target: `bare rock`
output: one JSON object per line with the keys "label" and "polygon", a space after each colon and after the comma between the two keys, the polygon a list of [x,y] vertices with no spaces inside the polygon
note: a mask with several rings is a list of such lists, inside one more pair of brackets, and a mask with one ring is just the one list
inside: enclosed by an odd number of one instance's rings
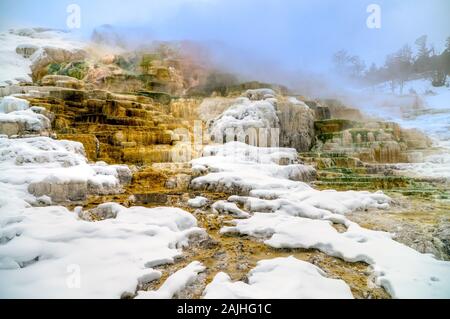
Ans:
{"label": "bare rock", "polygon": [[30,44],[21,44],[16,47],[16,53],[28,59],[29,58],[39,49],[37,46]]}
{"label": "bare rock", "polygon": [[45,75],[41,80],[41,85],[48,86],[52,86],[65,88],[76,89],[80,89],[84,88],[84,82],[75,78],[69,76],[61,75]]}
{"label": "bare rock", "polygon": [[307,105],[302,102],[294,103],[288,100],[279,101],[277,107],[278,111],[278,115],[280,122],[280,146],[294,148],[300,152],[309,151],[314,140],[314,112]]}
{"label": "bare rock", "polygon": [[40,197],[45,195],[51,198],[52,202],[61,202],[74,201],[76,202],[85,200],[88,192],[87,183],[82,181],[59,181],[49,178],[43,180],[38,182],[32,182],[28,187],[28,191],[36,197]]}
{"label": "bare rock", "polygon": [[170,177],[166,182],[165,186],[170,189],[187,189],[189,185],[191,180],[191,176],[187,174],[178,174]]}
{"label": "bare rock", "polygon": [[33,81],[37,81],[44,77],[47,73],[47,66],[52,63],[58,63],[75,61],[80,60],[84,60],[87,55],[85,51],[80,49],[69,50],[61,48],[53,47],[44,47],[34,54],[32,58],[32,63],[31,68]]}

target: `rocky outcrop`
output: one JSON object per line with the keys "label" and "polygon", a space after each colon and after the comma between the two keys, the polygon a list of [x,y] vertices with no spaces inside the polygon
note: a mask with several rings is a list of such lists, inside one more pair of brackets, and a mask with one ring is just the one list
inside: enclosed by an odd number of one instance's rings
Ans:
{"label": "rocky outcrop", "polygon": [[85,201],[88,195],[103,195],[120,193],[122,186],[131,182],[132,174],[130,170],[127,166],[115,165],[108,165],[103,162],[98,162],[91,166],[95,172],[96,176],[108,175],[116,177],[118,182],[111,183],[110,181],[100,182],[95,178],[70,178],[60,177],[56,175],[50,175],[42,180],[31,182],[28,187],[28,192],[37,197],[46,196],[50,197],[53,203],[78,202]]}
{"label": "rocky outcrop", "polygon": [[214,119],[220,115],[234,103],[234,98],[218,97],[210,97],[202,99],[200,104],[198,108],[199,118],[201,120],[208,122]]}
{"label": "rocky outcrop", "polygon": [[36,52],[33,56],[31,68],[33,81],[35,82],[39,80],[48,74],[48,66],[52,63],[60,64],[60,63],[76,61],[84,60],[87,55],[85,51],[80,49],[76,49],[70,50],[62,48],[52,47],[44,47],[39,49],[39,52]]}
{"label": "rocky outcrop", "polygon": [[182,118],[186,120],[199,120],[201,112],[200,108],[200,104],[204,102],[202,99],[190,98],[178,98],[176,99],[172,99],[170,104],[168,105],[170,114],[175,117]]}
{"label": "rocky outcrop", "polygon": [[[182,101],[177,101],[173,109],[178,109],[179,117],[173,116],[170,111],[171,107],[152,98],[142,95],[122,95],[100,90],[80,90],[59,88],[51,89],[47,97],[35,96],[26,97],[32,105],[41,105],[56,115],[51,125],[60,138],[67,138],[82,142],[85,147],[88,158],[93,161],[100,160],[119,163],[148,164],[155,162],[172,162],[174,148],[182,139],[178,131],[182,130],[184,135],[189,136],[192,131],[192,124],[183,118]],[[194,114],[197,103],[186,101],[192,108],[190,112]]]}
{"label": "rocky outcrop", "polygon": [[53,114],[41,107],[35,106],[30,108],[28,101],[14,97],[4,97],[0,103],[0,134],[10,136],[40,135],[44,135],[48,136],[51,126],[51,121],[53,118]]}
{"label": "rocky outcrop", "polygon": [[315,112],[315,118],[318,120],[323,120],[330,119],[331,115],[329,107],[321,105],[319,101],[309,100],[305,100],[304,103],[311,109]]}
{"label": "rocky outcrop", "polygon": [[424,149],[428,148],[432,146],[432,140],[420,131],[416,129],[402,129],[401,132],[402,139],[406,142],[408,148],[415,149]]}
{"label": "rocky outcrop", "polygon": [[328,120],[317,121],[314,123],[317,136],[316,151],[331,153],[342,154],[346,156],[355,157],[365,162],[389,163],[410,162],[411,153],[418,149],[426,147],[430,145],[430,140],[418,131],[404,130],[398,124],[391,122],[379,122],[373,121],[363,122],[353,121],[345,119],[332,119]]}
{"label": "rocky outcrop", "polygon": [[75,89],[80,89],[84,88],[84,82],[77,79],[73,77],[62,75],[45,75],[41,80],[41,84],[44,86],[51,86],[64,88]]}
{"label": "rocky outcrop", "polygon": [[0,114],[0,133],[9,136],[39,135],[48,136],[51,127],[49,119],[43,115],[34,112],[30,108],[30,110],[21,111],[17,111],[6,114]]}
{"label": "rocky outcrop", "polygon": [[274,97],[274,91],[269,89],[259,89],[257,90],[249,90],[243,93],[244,97],[236,98],[229,107],[220,115],[208,123],[208,131],[213,141],[220,144],[232,141],[238,141],[253,145],[264,146],[278,146],[273,144],[278,144],[279,126],[279,120],[276,111],[277,100]]}
{"label": "rocky outcrop", "polygon": [[280,123],[280,146],[285,147],[291,147],[300,152],[309,151],[314,141],[314,123],[315,113],[304,103],[294,98],[289,99],[283,99],[278,101],[277,106],[277,112]]}
{"label": "rocky outcrop", "polygon": [[28,192],[32,194],[37,197],[44,196],[49,196],[54,203],[58,203],[70,201],[77,202],[81,201],[86,200],[88,192],[88,186],[86,182],[80,181],[60,181],[60,182],[48,179],[49,180],[45,180],[31,183],[28,188]]}
{"label": "rocky outcrop", "polygon": [[323,99],[319,101],[320,105],[329,109],[330,118],[347,119],[348,120],[361,121],[365,119],[364,116],[358,109],[350,107],[346,105],[340,101],[336,99]]}

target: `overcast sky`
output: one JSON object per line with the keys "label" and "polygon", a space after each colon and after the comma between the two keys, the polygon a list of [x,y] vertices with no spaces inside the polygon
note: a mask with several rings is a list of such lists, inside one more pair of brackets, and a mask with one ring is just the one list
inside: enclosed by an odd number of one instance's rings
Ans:
{"label": "overcast sky", "polygon": [[[446,37],[450,36],[450,0],[344,0],[318,0],[314,1],[290,0],[163,0],[158,1],[128,0],[83,0],[73,1],[49,0],[45,1],[21,0],[0,0],[0,29],[13,27],[40,26],[67,29],[66,22],[67,17],[66,8],[68,4],[75,3],[81,7],[81,28],[77,32],[88,38],[94,28],[103,24],[110,24],[127,31],[135,37],[142,38],[143,42],[154,39],[173,40],[194,40],[218,45],[250,62],[255,61],[266,61],[288,69],[304,69],[323,71],[330,67],[332,53],[343,48],[362,57],[368,64],[372,61],[382,63],[386,54],[394,51],[406,43],[413,44],[415,39],[422,34],[428,34],[430,42],[434,43],[437,50],[442,48]],[[366,25],[367,14],[366,9],[371,2],[381,6],[381,29],[369,29]]]}

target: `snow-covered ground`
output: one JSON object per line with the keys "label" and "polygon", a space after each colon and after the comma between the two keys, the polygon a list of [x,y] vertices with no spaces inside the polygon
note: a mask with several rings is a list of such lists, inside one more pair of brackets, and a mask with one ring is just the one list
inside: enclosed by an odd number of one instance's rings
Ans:
{"label": "snow-covered ground", "polygon": [[309,263],[297,259],[291,256],[286,258],[278,258],[259,261],[256,267],[252,269],[248,276],[248,284],[241,281],[236,282],[232,282],[229,276],[222,272],[218,273],[204,291],[204,298],[209,299],[217,299],[221,298],[232,299],[266,298],[311,299],[325,298],[340,299],[348,299],[353,298],[350,289],[344,281],[335,279],[327,278],[323,271],[319,268]]}
{"label": "snow-covered ground", "polygon": [[[61,201],[76,204],[89,193],[100,194],[120,192],[122,184],[132,179],[128,166],[106,164],[101,162],[93,164],[87,162],[82,143],[52,139],[46,136],[32,136],[26,135],[20,138],[0,136],[0,298],[118,298],[125,292],[133,294],[139,283],[145,283],[161,276],[160,272],[151,268],[161,264],[174,262],[174,258],[181,255],[181,247],[187,244],[188,237],[193,234],[204,234],[203,230],[197,227],[197,220],[190,214],[180,209],[169,207],[153,208],[135,207],[127,208],[115,203],[100,204],[96,209],[105,220],[94,222],[84,220],[85,213],[79,207],[73,211],[51,203]],[[20,120],[15,113],[31,111],[27,102],[17,98],[8,98],[2,102],[0,118],[10,121]],[[159,295],[168,298],[175,288],[187,280],[185,275],[178,275],[159,291]]]}
{"label": "snow-covered ground", "polygon": [[199,273],[207,269],[201,263],[197,261],[193,261],[187,266],[179,270],[170,276],[157,291],[139,291],[135,299],[168,299],[172,298],[175,294],[184,288],[190,283],[196,279]]}
{"label": "snow-covered ground", "polygon": [[[201,173],[210,172],[210,174],[196,178],[191,185],[194,188],[206,188],[218,191],[228,190],[237,193],[245,192],[257,187],[262,188],[268,186],[272,188],[286,189],[299,186],[294,180],[307,180],[316,173],[312,167],[295,163],[297,154],[295,149],[281,148],[271,148],[257,147],[245,144],[241,142],[230,142],[223,145],[213,146],[207,146],[204,150],[204,156],[192,161],[194,172]],[[287,161],[290,165],[274,165],[283,159]],[[239,175],[235,175],[238,170]],[[309,187],[306,183],[304,187]]]}
{"label": "snow-covered ground", "polygon": [[[249,139],[248,143],[253,144],[253,140],[257,140],[259,134],[264,129],[270,130],[279,128],[279,119],[277,115],[275,106],[276,102],[274,90],[269,89],[259,89],[255,90],[248,90],[244,97],[239,97],[219,116],[213,120],[210,124],[209,132],[216,143],[222,143],[237,140],[245,143],[245,138]],[[267,146],[276,146],[267,141],[262,141],[259,145],[263,144]]]}
{"label": "snow-covered ground", "polygon": [[[0,77],[0,86],[17,83],[22,81],[27,82],[31,82],[31,65],[34,58],[39,55],[43,47],[55,47],[70,50],[83,48],[85,44],[73,38],[70,33],[54,30],[39,30],[31,29],[20,29],[0,32],[0,64],[1,68]],[[16,48],[20,46],[30,47],[34,47],[38,50],[29,58],[24,57],[16,52]]]}
{"label": "snow-covered ground", "polygon": [[[86,192],[88,188],[99,193],[107,193],[111,190],[119,190],[121,179],[131,178],[131,173],[127,166],[113,165],[108,166],[104,163],[88,164],[82,144],[78,142],[52,139],[46,136],[35,136],[50,128],[50,122],[48,118],[31,110],[27,101],[19,98],[11,97],[5,97],[0,102],[0,124],[5,123],[13,124],[17,123],[24,124],[23,138],[12,138],[2,135],[0,139],[0,168],[2,172],[0,182],[12,185],[18,190],[29,190],[40,183],[48,182],[60,185],[83,184]],[[54,185],[55,195],[59,195]],[[32,135],[27,134],[31,131]]]}
{"label": "snow-covered ground", "polygon": [[16,200],[14,209],[2,205],[0,209],[0,242],[0,297],[5,298],[119,298],[125,292],[133,294],[138,285],[161,277],[161,272],[151,268],[161,264],[174,262],[174,258],[181,255],[181,247],[187,244],[187,238],[193,233],[202,233],[192,215],[178,208],[163,207],[150,209],[142,207],[126,208],[113,203],[106,205],[114,205],[117,217],[95,222],[83,221],[74,213],[61,206],[34,207],[26,206],[21,208],[17,207],[17,199],[12,198]]}

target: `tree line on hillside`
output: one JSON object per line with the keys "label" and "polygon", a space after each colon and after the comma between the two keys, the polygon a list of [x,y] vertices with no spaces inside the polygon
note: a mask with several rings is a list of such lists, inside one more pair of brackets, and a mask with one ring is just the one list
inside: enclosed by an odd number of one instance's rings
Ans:
{"label": "tree line on hillside", "polygon": [[405,81],[423,78],[430,79],[433,86],[438,87],[448,85],[446,76],[450,76],[450,36],[446,40],[445,48],[441,53],[437,53],[433,45],[428,45],[427,36],[424,35],[415,40],[416,51],[415,55],[410,45],[406,44],[397,51],[387,56],[383,65],[379,67],[373,62],[367,69],[365,62],[358,56],[349,54],[347,51],[343,50],[336,52],[333,57],[333,63],[335,70],[338,74],[356,82],[362,83],[366,85],[375,85],[385,82],[389,82],[393,92],[397,87],[402,95]]}

